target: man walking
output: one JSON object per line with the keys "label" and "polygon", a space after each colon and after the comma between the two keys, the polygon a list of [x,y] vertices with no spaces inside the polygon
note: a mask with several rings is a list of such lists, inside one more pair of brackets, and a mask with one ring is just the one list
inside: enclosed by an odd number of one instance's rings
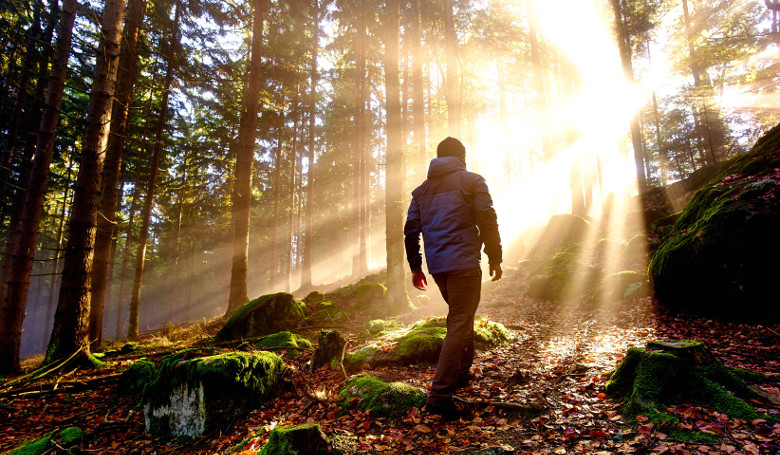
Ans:
{"label": "man walking", "polygon": [[438,360],[434,379],[426,400],[427,410],[447,418],[456,418],[460,412],[452,398],[455,390],[466,385],[471,378],[470,369],[474,358],[473,335],[473,321],[480,297],[481,283],[480,252],[483,242],[493,282],[502,277],[502,251],[496,216],[485,180],[480,175],[466,171],[464,145],[458,140],[448,136],[437,146],[437,157],[431,161],[427,178],[413,193],[404,230],[407,258],[413,274],[413,284],[417,289],[426,290],[427,281],[422,269],[422,257],[420,251],[420,233],[423,238],[427,266],[449,308],[447,319],[447,334]]}

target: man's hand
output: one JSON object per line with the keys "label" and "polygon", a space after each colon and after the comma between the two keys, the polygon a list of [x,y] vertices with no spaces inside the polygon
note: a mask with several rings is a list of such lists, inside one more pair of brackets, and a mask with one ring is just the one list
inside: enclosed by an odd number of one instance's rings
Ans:
{"label": "man's hand", "polygon": [[497,281],[502,278],[502,274],[503,272],[500,264],[489,264],[489,270],[490,276],[492,276],[493,277],[491,281]]}
{"label": "man's hand", "polygon": [[414,287],[419,290],[426,291],[427,289],[427,280],[425,274],[421,271],[413,272],[412,280]]}

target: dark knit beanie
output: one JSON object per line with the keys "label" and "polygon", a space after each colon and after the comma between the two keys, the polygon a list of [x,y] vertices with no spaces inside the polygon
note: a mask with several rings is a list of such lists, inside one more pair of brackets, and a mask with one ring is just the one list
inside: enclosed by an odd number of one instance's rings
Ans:
{"label": "dark knit beanie", "polygon": [[465,161],[465,147],[459,140],[452,137],[447,137],[438,144],[437,149],[437,157],[441,157],[452,156],[460,158]]}

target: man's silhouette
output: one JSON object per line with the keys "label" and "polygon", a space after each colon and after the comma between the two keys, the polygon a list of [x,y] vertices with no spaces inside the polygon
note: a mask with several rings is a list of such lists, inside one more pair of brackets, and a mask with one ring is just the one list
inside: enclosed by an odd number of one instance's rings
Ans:
{"label": "man's silhouette", "polygon": [[494,282],[502,277],[502,251],[496,216],[485,180],[480,175],[466,171],[465,160],[465,148],[461,142],[449,136],[437,146],[437,157],[431,161],[427,178],[413,193],[404,230],[407,258],[413,274],[413,284],[417,289],[426,290],[427,281],[422,269],[422,257],[420,251],[420,233],[423,238],[427,266],[449,308],[447,319],[447,334],[437,363],[435,376],[426,400],[427,410],[448,418],[457,417],[459,411],[452,399],[455,390],[466,385],[471,378],[470,369],[474,358],[473,335],[473,320],[479,302],[481,286],[480,251],[482,244],[489,261],[489,270]]}

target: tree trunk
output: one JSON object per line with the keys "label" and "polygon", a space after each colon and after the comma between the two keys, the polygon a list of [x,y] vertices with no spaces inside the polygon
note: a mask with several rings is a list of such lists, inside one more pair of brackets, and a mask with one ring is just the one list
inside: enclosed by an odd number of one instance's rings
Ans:
{"label": "tree trunk", "polygon": [[53,64],[48,83],[46,99],[39,130],[34,160],[23,211],[20,223],[15,230],[9,232],[5,250],[0,267],[0,339],[5,340],[0,346],[0,373],[5,373],[19,369],[19,351],[24,314],[34,251],[41,218],[57,123],[59,119],[59,114],[71,45],[73,25],[78,4],[76,0],[64,0],[57,36],[57,41]]}
{"label": "tree trunk", "polygon": [[315,122],[316,118],[316,89],[318,77],[317,68],[317,63],[319,43],[319,25],[320,21],[319,6],[319,0],[314,0],[313,8],[312,39],[312,52],[310,66],[310,96],[309,129],[307,157],[308,162],[305,218],[304,222],[305,226],[301,283],[300,289],[308,289],[312,287],[313,235],[313,214],[314,180],[313,176],[316,136]]}
{"label": "tree trunk", "polygon": [[253,168],[260,88],[263,80],[261,72],[262,29],[266,4],[264,0],[255,0],[253,26],[253,36],[248,84],[243,103],[239,129],[239,143],[236,163],[232,218],[233,224],[233,245],[230,293],[225,317],[229,317],[238,308],[248,302],[247,285],[247,278],[251,197],[252,173]]}
{"label": "tree trunk", "polygon": [[149,238],[149,231],[159,169],[160,156],[162,152],[164,131],[167,120],[168,103],[175,70],[177,66],[177,51],[179,47],[179,20],[181,12],[181,4],[177,1],[174,6],[175,10],[173,22],[173,29],[170,36],[169,52],[166,58],[167,67],[162,90],[162,97],[159,115],[155,132],[154,147],[151,160],[145,200],[141,215],[141,228],[135,264],[135,270],[131,297],[128,330],[128,339],[137,340],[139,335],[139,310],[144,267],[147,245]]}
{"label": "tree trunk", "polygon": [[420,0],[411,0],[409,38],[412,48],[412,89],[414,130],[413,137],[412,156],[416,157],[410,164],[414,166],[416,177],[415,182],[425,179],[427,163],[425,128],[425,103],[423,87],[423,69],[420,24]]}
{"label": "tree trunk", "polygon": [[368,251],[367,247],[368,237],[368,205],[369,181],[368,162],[370,155],[368,148],[366,131],[367,117],[366,107],[368,95],[368,77],[366,71],[366,54],[367,38],[364,0],[361,0],[358,9],[358,19],[356,43],[356,79],[357,83],[355,125],[355,167],[356,175],[355,181],[356,187],[357,223],[357,250],[353,258],[352,271],[352,277],[361,277],[367,275],[368,265]]}
{"label": "tree trunk", "polygon": [[385,71],[386,109],[387,127],[386,188],[385,202],[386,220],[387,286],[388,290],[387,297],[388,307],[396,311],[404,308],[408,303],[404,274],[403,208],[403,146],[400,132],[401,120],[399,77],[399,34],[400,0],[387,0],[387,7],[385,29],[386,35],[384,63]]}
{"label": "tree trunk", "polygon": [[124,28],[117,80],[116,95],[113,104],[110,133],[102,177],[98,222],[95,244],[95,258],[93,264],[92,291],[92,304],[90,312],[90,339],[98,346],[102,341],[103,310],[108,284],[109,260],[117,222],[117,190],[127,129],[129,109],[132,99],[132,93],[137,75],[137,49],[138,33],[144,17],[146,5],[144,0],[128,0],[126,23]]}
{"label": "tree trunk", "polygon": [[[273,186],[274,190],[273,209],[272,246],[272,252],[270,272],[270,286],[271,292],[275,292],[278,283],[279,267],[279,220],[281,191],[280,184],[282,156],[282,143],[280,138],[278,137],[273,169]],[[281,131],[278,132],[279,136],[281,136]]]}
{"label": "tree trunk", "polygon": [[[634,78],[632,64],[632,54],[630,44],[630,36],[623,18],[622,4],[622,0],[610,0],[615,18],[616,24],[617,40],[620,57],[625,79],[630,84],[634,84]],[[634,152],[636,176],[640,194],[647,189],[645,173],[644,156],[640,125],[639,124],[639,113],[635,113],[630,120],[630,126],[632,141]]]}
{"label": "tree trunk", "polygon": [[295,262],[294,240],[295,242],[294,217],[296,210],[296,179],[297,169],[296,162],[298,155],[298,145],[300,113],[299,104],[298,91],[296,90],[293,112],[294,118],[292,145],[290,161],[290,178],[289,185],[290,189],[287,240],[286,244],[289,252],[286,280],[288,292],[292,291],[292,279]]}
{"label": "tree trunk", "polygon": [[122,263],[120,271],[120,280],[117,298],[117,311],[115,325],[115,339],[121,339],[121,329],[122,321],[121,317],[122,311],[122,301],[124,297],[125,284],[127,275],[127,270],[130,257],[130,245],[132,237],[135,215],[137,209],[140,192],[139,186],[137,184],[133,190],[125,232],[125,243],[123,247],[122,258]]}
{"label": "tree trunk", "polygon": [[456,138],[460,137],[460,129],[461,101],[457,90],[458,85],[457,81],[458,77],[457,60],[457,39],[454,27],[453,18],[453,7],[452,0],[443,0],[445,28],[446,82],[446,95],[448,122],[448,135]]}

